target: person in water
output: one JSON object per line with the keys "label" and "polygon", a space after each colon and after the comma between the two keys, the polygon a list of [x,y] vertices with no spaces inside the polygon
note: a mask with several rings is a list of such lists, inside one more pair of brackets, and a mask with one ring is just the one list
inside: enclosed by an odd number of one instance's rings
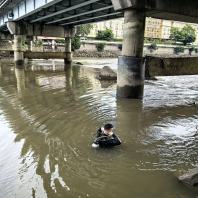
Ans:
{"label": "person in water", "polygon": [[109,147],[116,146],[121,144],[121,139],[120,141],[119,137],[114,134],[113,129],[114,128],[112,124],[105,124],[104,127],[99,128],[97,132],[96,138],[93,144],[92,143],[92,147],[96,148],[99,147]]}

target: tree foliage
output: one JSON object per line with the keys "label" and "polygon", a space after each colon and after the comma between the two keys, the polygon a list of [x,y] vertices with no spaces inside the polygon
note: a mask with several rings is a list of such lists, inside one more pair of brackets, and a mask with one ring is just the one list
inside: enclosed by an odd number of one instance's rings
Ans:
{"label": "tree foliage", "polygon": [[196,30],[190,25],[186,25],[181,29],[180,29],[176,27],[171,28],[171,30],[170,39],[174,40],[176,42],[180,42],[184,44],[185,46],[194,42],[195,42],[196,38]]}
{"label": "tree foliage", "polygon": [[105,47],[105,43],[99,43],[97,44],[96,45],[97,51],[99,52],[103,52]]}
{"label": "tree foliage", "polygon": [[80,49],[81,45],[81,39],[79,38],[84,37],[86,37],[90,32],[93,27],[93,25],[91,24],[86,24],[84,25],[80,25],[76,27],[76,31],[75,35],[72,39],[72,51],[74,51],[78,49]]}
{"label": "tree foliage", "polygon": [[88,35],[93,27],[93,25],[91,24],[87,24],[83,25],[80,25],[76,27],[76,35],[80,37],[84,37]]}
{"label": "tree foliage", "polygon": [[99,31],[98,32],[96,38],[97,39],[99,40],[103,40],[110,41],[114,39],[114,35],[112,30],[110,29],[105,29],[107,30]]}
{"label": "tree foliage", "polygon": [[72,48],[72,51],[74,51],[78,49],[80,49],[81,45],[80,37],[76,35],[72,38],[71,44]]}

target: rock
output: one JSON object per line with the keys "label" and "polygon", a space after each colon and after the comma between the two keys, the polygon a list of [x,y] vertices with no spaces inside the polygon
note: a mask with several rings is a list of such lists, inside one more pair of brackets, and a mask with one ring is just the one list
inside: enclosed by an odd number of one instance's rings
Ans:
{"label": "rock", "polygon": [[79,62],[74,63],[78,65],[83,65],[83,63]]}
{"label": "rock", "polygon": [[198,185],[198,168],[194,168],[194,169],[189,170],[187,173],[183,175],[178,178],[179,180],[180,181],[185,184],[192,186],[194,186]]}
{"label": "rock", "polygon": [[102,80],[100,81],[101,85],[101,88],[107,88],[114,85],[116,82],[117,81],[111,80],[112,81],[108,80]]}
{"label": "rock", "polygon": [[117,73],[109,67],[108,66],[104,66],[100,72],[99,73],[97,77],[99,80],[117,80]]}

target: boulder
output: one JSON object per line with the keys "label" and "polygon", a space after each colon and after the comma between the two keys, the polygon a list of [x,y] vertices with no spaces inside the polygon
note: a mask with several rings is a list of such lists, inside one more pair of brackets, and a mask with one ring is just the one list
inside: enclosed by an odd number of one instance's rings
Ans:
{"label": "boulder", "polygon": [[117,73],[112,69],[108,66],[104,66],[100,71],[97,77],[99,80],[117,80]]}
{"label": "boulder", "polygon": [[178,178],[179,180],[180,181],[185,184],[192,186],[194,186],[198,185],[198,167],[193,169],[192,169],[187,172],[187,173],[183,175]]}
{"label": "boulder", "polygon": [[116,82],[117,81],[111,80],[100,80],[101,86],[101,88],[107,88],[113,86]]}

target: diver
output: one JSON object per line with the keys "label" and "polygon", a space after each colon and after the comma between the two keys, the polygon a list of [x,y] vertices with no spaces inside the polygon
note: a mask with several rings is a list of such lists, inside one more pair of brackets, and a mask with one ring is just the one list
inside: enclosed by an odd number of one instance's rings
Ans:
{"label": "diver", "polygon": [[99,128],[97,132],[96,138],[93,143],[92,146],[93,148],[104,147],[111,147],[116,146],[121,144],[121,141],[119,137],[114,134],[113,129],[114,128],[112,124],[105,124],[104,127]]}

